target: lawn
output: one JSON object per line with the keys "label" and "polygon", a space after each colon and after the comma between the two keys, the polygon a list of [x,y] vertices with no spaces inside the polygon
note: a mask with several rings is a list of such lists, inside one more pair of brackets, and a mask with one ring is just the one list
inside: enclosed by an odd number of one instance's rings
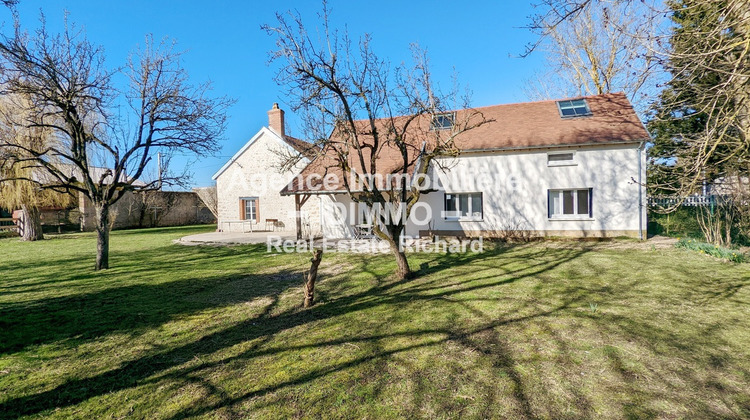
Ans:
{"label": "lawn", "polygon": [[687,250],[624,242],[618,245],[592,243],[541,243],[513,246],[492,246],[482,254],[411,255],[411,266],[423,266],[417,279],[398,283],[391,276],[395,265],[389,255],[325,254],[315,307],[302,311],[302,275],[308,255],[265,253],[265,246],[207,247],[174,245],[172,240],[207,228],[191,227],[113,232],[110,265],[108,272],[93,272],[95,237],[89,234],[68,235],[36,243],[0,239],[0,417],[111,418],[273,418],[288,417],[381,418],[404,417],[447,418],[750,418],[750,264],[728,263]]}

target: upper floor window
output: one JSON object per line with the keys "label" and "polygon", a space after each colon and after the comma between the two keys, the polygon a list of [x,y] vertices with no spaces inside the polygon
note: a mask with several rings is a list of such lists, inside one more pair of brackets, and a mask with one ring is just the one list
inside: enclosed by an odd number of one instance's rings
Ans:
{"label": "upper floor window", "polygon": [[559,153],[547,153],[547,162],[548,166],[560,166],[577,165],[574,158],[576,153],[572,152]]}
{"label": "upper floor window", "polygon": [[568,117],[574,117],[591,115],[591,112],[589,108],[585,99],[577,99],[573,100],[569,100],[559,101],[557,103],[561,117],[565,118]]}
{"label": "upper floor window", "polygon": [[442,114],[437,114],[433,116],[431,124],[431,129],[436,130],[444,129],[448,129],[453,126],[454,122],[455,115],[452,113],[446,113]]}

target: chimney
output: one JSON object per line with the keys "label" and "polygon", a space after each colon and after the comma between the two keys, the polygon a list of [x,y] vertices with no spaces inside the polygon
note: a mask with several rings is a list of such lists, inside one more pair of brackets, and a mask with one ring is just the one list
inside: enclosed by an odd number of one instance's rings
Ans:
{"label": "chimney", "polygon": [[284,111],[279,108],[278,103],[274,103],[271,110],[268,111],[269,124],[269,128],[278,134],[283,138],[285,134],[284,131]]}

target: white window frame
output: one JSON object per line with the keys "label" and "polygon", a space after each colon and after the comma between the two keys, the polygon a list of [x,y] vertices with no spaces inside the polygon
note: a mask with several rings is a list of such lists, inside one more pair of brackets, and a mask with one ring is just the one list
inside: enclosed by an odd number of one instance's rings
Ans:
{"label": "white window frame", "polygon": [[[561,152],[551,152],[547,153],[547,167],[574,166],[578,165],[576,158],[576,151],[563,151],[565,152],[559,151]],[[568,155],[568,154],[573,156],[570,160],[550,161],[550,156],[564,155]]]}
{"label": "white window frame", "polygon": [[[547,204],[548,220],[593,220],[593,188],[581,187],[583,188],[572,188],[550,189],[547,190]],[[562,193],[575,191],[575,197],[573,201],[573,214],[565,214],[564,215]],[[588,199],[588,213],[580,214],[578,212],[578,195],[580,191],[587,191]],[[558,208],[552,209],[553,194],[557,194],[559,198],[558,200],[559,206]]]}
{"label": "white window frame", "polygon": [[[253,223],[260,223],[258,218],[259,214],[259,197],[241,197],[240,199],[243,203],[243,214],[244,218],[242,220],[250,221]],[[253,202],[252,211],[251,213],[255,213],[253,218],[247,218],[248,208],[248,202]]]}
{"label": "white window frame", "polygon": [[[448,221],[483,221],[483,214],[484,198],[482,192],[473,192],[451,193],[446,192],[444,195],[443,205],[444,203],[443,218]],[[468,196],[467,201],[468,208],[466,217],[461,215],[460,201],[459,196]],[[456,196],[456,211],[447,211],[447,201],[449,196]],[[480,200],[480,208],[477,216],[473,213],[477,213],[473,207],[473,203],[472,196],[475,196],[478,195]]]}
{"label": "white window frame", "polygon": [[[576,98],[578,99],[561,100],[557,101],[557,105],[560,117],[564,119],[571,118],[575,118],[589,116],[593,115],[585,98]],[[573,106],[573,102],[577,102],[582,100],[584,107],[585,111],[582,113],[576,113],[573,115],[564,115],[562,106],[564,103],[569,104],[572,109],[577,109]]]}
{"label": "white window frame", "polygon": [[[454,126],[455,122],[455,113],[451,112],[447,113],[442,113],[433,115],[430,125],[430,129],[434,131],[439,130],[446,130],[450,129]],[[437,125],[436,123],[440,119],[446,119],[450,121],[450,125],[446,126],[441,124],[442,125]]]}

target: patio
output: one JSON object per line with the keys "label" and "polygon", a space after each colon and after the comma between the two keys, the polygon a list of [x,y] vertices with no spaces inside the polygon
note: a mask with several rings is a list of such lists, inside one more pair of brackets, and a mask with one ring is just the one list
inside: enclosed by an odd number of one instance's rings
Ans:
{"label": "patio", "polygon": [[255,232],[213,232],[191,235],[183,237],[174,242],[185,245],[222,245],[245,244],[255,244],[266,243],[269,236],[280,237],[284,240],[293,240],[297,237],[294,232],[253,231]]}
{"label": "patio", "polygon": [[[254,231],[256,232],[210,232],[186,236],[173,241],[178,244],[190,246],[199,245],[206,245],[223,246],[249,244],[266,244],[269,237],[273,237],[277,242],[279,237],[283,241],[296,241],[296,235],[292,232]],[[359,238],[357,239],[317,239],[313,242],[315,247],[321,247],[330,252],[375,253],[388,253],[389,249],[386,243],[370,238]]]}

